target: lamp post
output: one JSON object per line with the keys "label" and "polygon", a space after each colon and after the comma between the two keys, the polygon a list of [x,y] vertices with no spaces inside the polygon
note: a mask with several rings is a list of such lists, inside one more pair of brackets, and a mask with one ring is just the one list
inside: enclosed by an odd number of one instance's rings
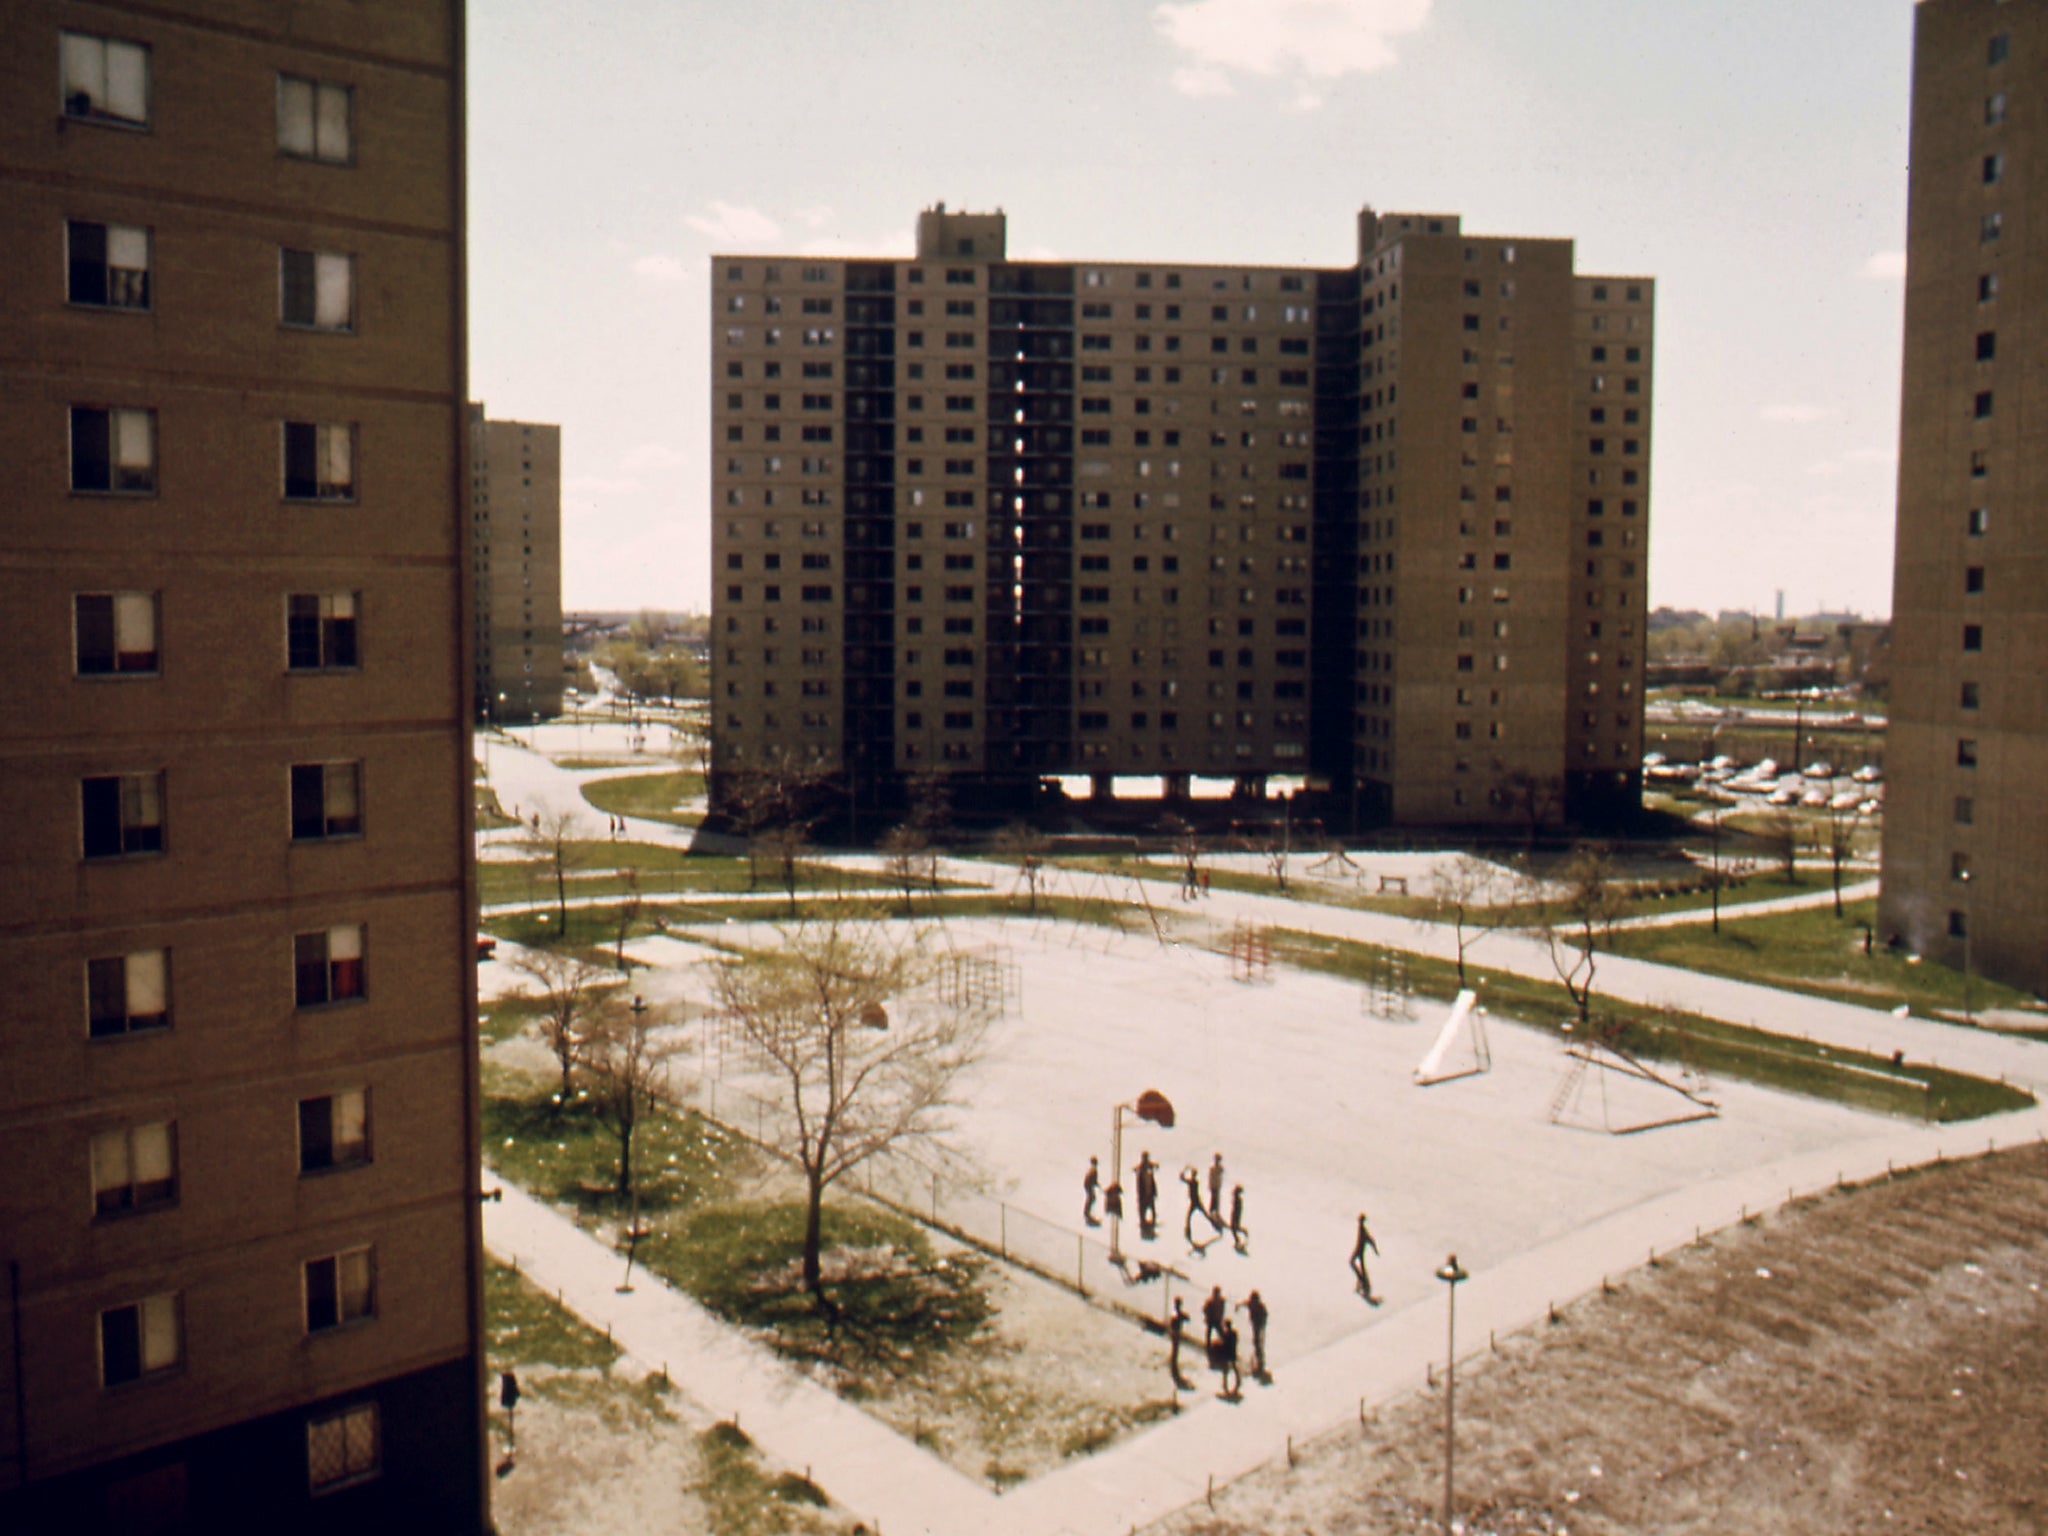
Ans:
{"label": "lamp post", "polygon": [[[640,1181],[634,1177],[631,1188],[631,1201],[627,1239],[628,1257],[624,1277],[616,1290],[621,1294],[633,1293],[631,1277],[641,1232],[640,1223]],[[649,1008],[640,994],[636,994],[628,1008],[634,1018],[634,1029],[636,1033],[640,1027],[640,1020]],[[638,1092],[637,1085],[629,1078],[625,1088],[629,1095]],[[628,1104],[625,1113],[632,1113],[632,1106]]]}
{"label": "lamp post", "polygon": [[1455,1328],[1455,1290],[1457,1284],[1470,1277],[1452,1253],[1434,1275],[1448,1286],[1446,1395],[1445,1399],[1445,1457],[1442,1526],[1446,1536],[1452,1531],[1454,1473]]}
{"label": "lamp post", "polygon": [[1110,1208],[1110,1256],[1113,1263],[1122,1258],[1119,1243],[1122,1171],[1121,1145],[1123,1116],[1128,1110],[1140,1118],[1170,1130],[1176,1121],[1173,1107],[1163,1094],[1149,1089],[1140,1094],[1134,1103],[1116,1105],[1113,1114],[1110,1186],[1119,1188],[1119,1196]]}
{"label": "lamp post", "polygon": [[1966,868],[1959,872],[1958,877],[1963,886],[1964,907],[1963,942],[1964,996],[1966,1021],[1974,1027],[1973,987],[1972,978],[1972,950],[1973,906],[1971,900],[1971,871]]}

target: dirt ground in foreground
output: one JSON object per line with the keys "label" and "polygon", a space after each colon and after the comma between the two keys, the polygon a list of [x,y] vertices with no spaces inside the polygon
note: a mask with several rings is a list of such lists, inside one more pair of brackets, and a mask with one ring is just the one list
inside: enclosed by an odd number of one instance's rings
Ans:
{"label": "dirt ground in foreground", "polygon": [[[1457,1393],[1456,1509],[1464,1532],[1590,1536],[1626,1533],[1911,1533],[1995,1535],[2048,1532],[2048,1151],[2039,1145],[1809,1200],[1713,1237],[1629,1277],[1461,1369]],[[1150,1527],[1146,1536],[1374,1536],[1439,1529],[1443,1471],[1441,1390],[1424,1392],[1301,1449],[1292,1471],[1281,1461]]]}

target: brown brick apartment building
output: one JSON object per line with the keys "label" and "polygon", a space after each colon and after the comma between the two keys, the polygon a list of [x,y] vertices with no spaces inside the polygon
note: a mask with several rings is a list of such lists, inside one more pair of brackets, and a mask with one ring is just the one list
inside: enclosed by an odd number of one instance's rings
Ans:
{"label": "brown brick apartment building", "polygon": [[1473,823],[1622,816],[1639,801],[1653,283],[1575,275],[1571,242],[1471,236],[1452,215],[1359,215],[1356,264],[1338,269],[1006,260],[1004,215],[946,212],[922,214],[915,259],[713,258],[714,796],[724,801],[752,775],[796,769],[834,777],[853,804],[887,808],[910,776],[941,772],[986,806],[1025,806],[1046,775],[1161,778],[1169,801],[1205,775],[1257,792],[1270,775],[1305,776],[1341,824]]}
{"label": "brown brick apartment building", "polygon": [[1916,8],[1903,384],[1881,924],[1916,950],[2038,992],[2048,992],[2048,614],[2048,0],[1925,0]]}
{"label": "brown brick apartment building", "polygon": [[479,721],[531,721],[560,715],[564,685],[561,585],[561,463],[559,426],[486,419],[482,404],[471,405],[471,566],[474,594],[472,657],[474,716]]}
{"label": "brown brick apartment building", "polygon": [[0,599],[18,653],[0,681],[0,1280],[0,1530],[477,1530],[484,1521],[465,590],[467,530],[462,7],[428,0],[163,0],[150,4],[21,0],[0,10]]}

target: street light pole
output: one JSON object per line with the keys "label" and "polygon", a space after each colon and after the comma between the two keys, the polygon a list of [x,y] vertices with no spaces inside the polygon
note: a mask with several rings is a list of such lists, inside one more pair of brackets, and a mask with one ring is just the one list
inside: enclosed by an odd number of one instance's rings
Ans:
{"label": "street light pole", "polygon": [[1972,951],[1973,905],[1970,898],[1971,871],[1966,868],[1958,874],[1963,887],[1964,903],[1963,947],[1964,969],[1964,996],[1966,1021],[1974,1027],[1973,987],[1972,980]]}
{"label": "street light pole", "polygon": [[[627,1237],[628,1259],[622,1283],[616,1288],[619,1294],[630,1294],[633,1290],[631,1279],[640,1234],[640,1181],[636,1176],[631,1182],[631,1202]],[[634,1017],[633,1027],[637,1035],[642,1017],[649,1009],[641,995],[636,993],[628,1009]],[[625,1087],[629,1095],[638,1092],[637,1085],[629,1079]],[[629,1103],[626,1107],[626,1114],[633,1114],[635,1107]]]}
{"label": "street light pole", "polygon": [[1448,1286],[1447,1337],[1447,1359],[1444,1432],[1445,1456],[1442,1525],[1445,1536],[1450,1536],[1452,1528],[1454,1476],[1455,1327],[1455,1290],[1457,1284],[1469,1278],[1469,1273],[1460,1267],[1454,1252],[1434,1274]]}

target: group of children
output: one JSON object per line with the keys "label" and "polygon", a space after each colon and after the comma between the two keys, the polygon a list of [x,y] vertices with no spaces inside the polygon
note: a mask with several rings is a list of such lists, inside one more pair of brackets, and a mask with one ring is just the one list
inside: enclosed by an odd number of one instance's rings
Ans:
{"label": "group of children", "polygon": [[[1191,1165],[1184,1167],[1179,1176],[1187,1192],[1188,1206],[1184,1221],[1184,1237],[1198,1256],[1227,1231],[1237,1252],[1248,1253],[1249,1232],[1244,1220],[1245,1193],[1242,1183],[1232,1186],[1227,1219],[1224,1214],[1223,1192],[1226,1176],[1222,1153],[1215,1153],[1207,1172],[1207,1197],[1205,1202],[1202,1175]],[[1142,1151],[1134,1172],[1137,1212],[1142,1239],[1155,1239],[1158,1228],[1158,1167],[1148,1151]],[[1120,1220],[1124,1213],[1122,1184],[1116,1180],[1103,1187],[1098,1158],[1091,1156],[1083,1181],[1085,1223],[1092,1227],[1102,1224],[1095,1211],[1099,1196],[1106,1216]],[[1208,1223],[1212,1233],[1206,1241],[1196,1238],[1195,1223],[1198,1216]]]}
{"label": "group of children", "polygon": [[[1210,1367],[1219,1373],[1224,1398],[1235,1400],[1241,1393],[1243,1372],[1239,1364],[1240,1339],[1231,1312],[1245,1311],[1251,1331],[1252,1375],[1260,1381],[1270,1381],[1266,1360],[1266,1333],[1270,1311],[1256,1288],[1233,1310],[1219,1286],[1215,1286],[1203,1304],[1204,1346]],[[1169,1370],[1176,1389],[1190,1386],[1181,1370],[1180,1355],[1190,1318],[1182,1298],[1175,1297],[1168,1323],[1170,1345]]]}

